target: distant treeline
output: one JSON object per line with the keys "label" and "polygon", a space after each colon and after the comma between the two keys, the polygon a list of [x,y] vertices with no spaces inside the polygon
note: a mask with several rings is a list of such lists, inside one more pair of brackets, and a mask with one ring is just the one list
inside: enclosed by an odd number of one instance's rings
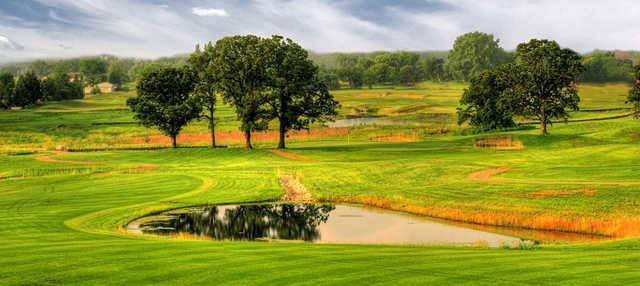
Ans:
{"label": "distant treeline", "polygon": [[[458,36],[451,51],[408,51],[353,53],[318,53],[310,52],[309,57],[320,67],[320,76],[330,89],[370,87],[374,85],[412,85],[422,80],[441,81],[455,80],[468,81],[474,76],[484,71],[513,61],[514,53],[503,49],[493,35],[479,32],[473,32]],[[53,74],[67,73],[86,84],[94,84],[106,81],[120,87],[129,82],[134,82],[147,69],[162,66],[181,66],[187,63],[188,55],[179,55],[150,60],[104,55],[100,56],[53,60],[40,60],[0,65],[0,73],[7,72],[18,77],[32,71],[38,78],[44,78]],[[640,52],[632,51],[596,51],[583,55],[582,62],[586,69],[578,79],[583,82],[597,82],[628,81],[632,79],[633,65],[640,63]]]}

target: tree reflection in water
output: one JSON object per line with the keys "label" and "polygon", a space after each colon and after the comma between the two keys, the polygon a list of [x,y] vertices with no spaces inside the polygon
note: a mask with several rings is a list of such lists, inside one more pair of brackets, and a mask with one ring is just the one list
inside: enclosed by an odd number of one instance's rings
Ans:
{"label": "tree reflection in water", "polygon": [[170,213],[161,220],[152,221],[139,225],[145,233],[160,233],[164,234],[179,233],[187,233],[202,236],[206,236],[221,240],[246,240],[269,239],[297,240],[312,241],[320,239],[320,234],[317,229],[319,225],[326,222],[329,217],[329,213],[336,208],[332,205],[304,204],[294,204],[245,205],[230,207],[221,207],[213,206],[193,209],[189,212]]}

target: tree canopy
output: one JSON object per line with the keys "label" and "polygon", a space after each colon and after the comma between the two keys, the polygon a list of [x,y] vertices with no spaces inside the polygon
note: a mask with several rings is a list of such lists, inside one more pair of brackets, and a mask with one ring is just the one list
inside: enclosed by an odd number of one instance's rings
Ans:
{"label": "tree canopy", "polygon": [[211,148],[216,148],[215,131],[215,121],[214,114],[216,109],[217,97],[217,83],[216,72],[214,63],[215,49],[211,42],[208,42],[202,50],[198,44],[195,50],[189,57],[189,64],[197,74],[197,80],[195,86],[195,94],[200,101],[204,112],[203,117],[208,120],[211,137]]}
{"label": "tree canopy", "polygon": [[37,103],[44,98],[43,97],[40,81],[34,72],[29,72],[18,78],[16,84],[14,94],[12,102],[14,106],[27,107]]}
{"label": "tree canopy", "polygon": [[572,50],[560,47],[556,41],[532,39],[528,42],[519,44],[516,50],[516,63],[512,72],[516,84],[512,89],[516,97],[517,109],[520,115],[536,118],[540,121],[540,130],[542,135],[547,135],[547,125],[553,119],[568,119],[568,110],[577,110],[580,99],[577,93],[576,85],[577,79],[584,69],[581,63],[581,56]]}
{"label": "tree canopy", "polygon": [[540,130],[542,135],[547,135],[547,124],[551,123],[553,119],[567,119],[569,115],[568,110],[577,110],[580,99],[577,94],[576,85],[577,78],[584,69],[581,63],[581,57],[575,52],[569,49],[563,49],[554,41],[533,39],[528,42],[519,44],[516,51],[516,58],[514,63],[506,64],[498,68],[473,77],[470,87],[465,92],[461,100],[463,108],[458,111],[459,123],[469,121],[473,125],[488,129],[513,126],[512,116],[517,115],[540,120]]}
{"label": "tree canopy", "polygon": [[506,128],[516,126],[513,117],[515,112],[513,108],[514,105],[513,98],[509,92],[512,84],[512,79],[510,73],[513,68],[513,64],[507,64],[493,70],[485,71],[473,77],[470,82],[470,86],[464,92],[459,103],[464,107],[458,109],[458,123],[461,124],[468,121],[472,126],[476,126],[483,130]]}
{"label": "tree canopy", "polygon": [[279,139],[278,148],[285,148],[285,134],[292,129],[298,130],[308,128],[309,124],[317,120],[322,121],[337,114],[336,108],[338,104],[323,83],[318,79],[318,69],[313,62],[309,59],[307,51],[290,39],[285,39],[279,36],[273,36],[270,40],[270,53],[275,59],[273,66],[268,68],[268,83],[271,94],[269,101],[273,118],[277,118],[279,122]]}
{"label": "tree canopy", "polygon": [[446,67],[453,78],[457,80],[467,81],[477,75],[487,70],[492,69],[500,65],[510,61],[510,55],[503,50],[499,45],[499,40],[494,38],[492,34],[477,32],[471,32],[460,36],[456,38],[453,47],[448,56],[448,60]]}
{"label": "tree canopy", "polygon": [[640,65],[636,65],[638,66],[635,66],[633,75],[634,77],[634,81],[633,86],[629,93],[628,100],[628,102],[632,104],[633,106],[634,113],[636,118],[640,118]]}
{"label": "tree canopy", "polygon": [[13,95],[15,87],[15,82],[14,77],[11,73],[5,72],[0,74],[0,109],[7,109],[12,107],[12,103]]}
{"label": "tree canopy", "polygon": [[267,103],[270,97],[264,95],[268,85],[267,67],[272,66],[273,59],[269,53],[269,43],[261,38],[252,35],[232,36],[222,38],[216,42],[214,52],[215,52],[213,64],[215,68],[218,88],[222,95],[224,101],[235,107],[236,114],[241,123],[240,129],[245,132],[245,144],[247,148],[252,148],[251,141],[251,132],[265,130],[272,114]]}
{"label": "tree canopy", "polygon": [[82,74],[84,79],[88,84],[95,85],[105,80],[108,66],[107,67],[107,63],[104,59],[97,57],[93,57],[91,58],[85,58],[81,60],[80,59],[79,70]]}
{"label": "tree canopy", "polygon": [[177,147],[177,136],[183,127],[192,120],[199,117],[201,112],[201,107],[197,99],[191,94],[197,81],[196,73],[187,68],[183,68],[165,67],[145,73],[140,79],[137,84],[137,97],[132,97],[127,100],[127,104],[135,114],[134,118],[140,121],[145,127],[156,127],[164,134],[171,137],[173,148]]}

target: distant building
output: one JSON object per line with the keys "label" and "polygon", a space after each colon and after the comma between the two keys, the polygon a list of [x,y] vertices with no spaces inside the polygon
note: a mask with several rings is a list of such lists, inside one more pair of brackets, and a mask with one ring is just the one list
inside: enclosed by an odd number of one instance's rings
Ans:
{"label": "distant building", "polygon": [[[97,86],[100,91],[100,93],[110,93],[114,92],[116,87],[115,85],[108,82],[104,82],[97,84]],[[84,93],[86,94],[90,94],[94,87],[93,85],[87,85],[84,89]]]}

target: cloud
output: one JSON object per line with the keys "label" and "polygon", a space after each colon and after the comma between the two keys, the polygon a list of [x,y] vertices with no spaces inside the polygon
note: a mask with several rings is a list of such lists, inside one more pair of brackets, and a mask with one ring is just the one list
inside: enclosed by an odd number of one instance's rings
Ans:
{"label": "cloud", "polygon": [[13,50],[21,50],[25,48],[22,46],[12,41],[7,37],[2,35],[0,35],[0,49]]}
{"label": "cloud", "polygon": [[227,17],[228,15],[227,11],[223,9],[209,8],[194,7],[193,9],[192,7],[192,13],[195,15],[203,17],[210,16]]}
{"label": "cloud", "polygon": [[23,47],[20,51],[4,48],[0,56],[0,62],[19,60],[36,57],[64,57],[101,54],[150,58],[191,52],[196,43],[215,41],[224,36],[239,34],[253,34],[264,36],[279,34],[293,39],[307,49],[323,52],[341,51],[408,50],[449,50],[455,38],[460,34],[476,30],[495,34],[505,48],[514,49],[517,44],[533,38],[548,38],[556,40],[562,45],[583,52],[599,49],[640,49],[640,36],[634,25],[640,12],[640,6],[633,1],[617,0],[604,1],[594,0],[524,0],[520,1],[504,0],[481,1],[471,0],[379,0],[373,5],[370,0],[217,0],[212,8],[205,0],[23,0],[19,1],[0,1],[0,34]]}

